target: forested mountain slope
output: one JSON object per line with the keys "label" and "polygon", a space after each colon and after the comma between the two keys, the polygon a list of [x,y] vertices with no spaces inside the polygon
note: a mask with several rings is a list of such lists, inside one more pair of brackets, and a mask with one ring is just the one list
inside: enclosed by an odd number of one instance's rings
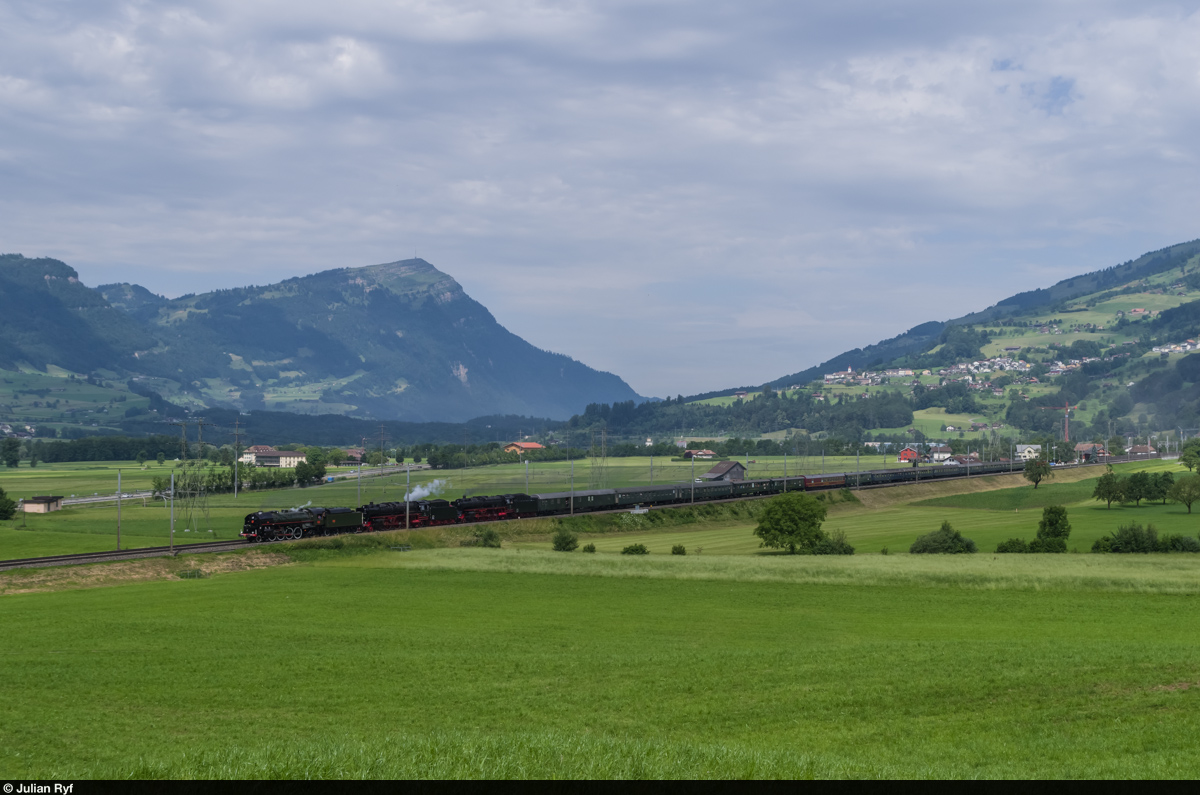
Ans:
{"label": "forested mountain slope", "polygon": [[93,290],[80,283],[76,272],[60,261],[8,255],[0,259],[0,368],[56,366],[83,374],[106,368],[106,378],[136,378],[139,385],[181,405],[245,410],[268,408],[310,414],[340,414],[411,421],[461,421],[482,415],[505,414],[566,418],[590,402],[638,400],[636,393],[616,375],[597,371],[569,357],[536,348],[502,327],[485,307],[467,295],[456,281],[420,258],[360,268],[335,269],[266,286],[223,290],[169,300],[131,284],[112,284]]}

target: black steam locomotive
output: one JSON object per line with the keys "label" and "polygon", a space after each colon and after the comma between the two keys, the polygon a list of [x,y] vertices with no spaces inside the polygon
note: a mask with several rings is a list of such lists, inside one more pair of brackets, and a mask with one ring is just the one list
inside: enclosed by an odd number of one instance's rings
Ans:
{"label": "black steam locomotive", "polygon": [[965,466],[895,469],[737,481],[714,481],[529,495],[518,494],[466,497],[456,500],[428,499],[404,502],[371,503],[357,508],[331,508],[309,507],[254,513],[246,516],[241,536],[250,541],[270,541],[339,534],[398,529],[419,529],[433,526],[625,509],[640,506],[652,507],[774,495],[789,491],[808,491],[884,485],[976,475],[991,475],[1015,471],[1013,462],[999,462]]}

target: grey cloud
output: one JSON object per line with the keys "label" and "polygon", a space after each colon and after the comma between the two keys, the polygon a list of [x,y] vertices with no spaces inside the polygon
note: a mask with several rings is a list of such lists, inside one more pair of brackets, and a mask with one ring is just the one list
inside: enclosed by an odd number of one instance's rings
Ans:
{"label": "grey cloud", "polygon": [[509,327],[529,340],[623,375],[644,394],[671,394],[767,380],[930,319],[959,315],[1014,293],[1196,235],[1196,129],[1200,120],[1200,22],[1195,3],[851,3],[505,2],[347,2],[337,3],[0,3],[0,245],[3,250],[62,256],[92,284],[126,277],[172,294],[420,254],[456,277]]}

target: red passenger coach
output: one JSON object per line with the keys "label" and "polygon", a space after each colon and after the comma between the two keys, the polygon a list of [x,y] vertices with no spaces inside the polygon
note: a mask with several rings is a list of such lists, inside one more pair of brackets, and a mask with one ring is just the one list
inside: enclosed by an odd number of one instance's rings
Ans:
{"label": "red passenger coach", "polygon": [[838,488],[846,486],[846,478],[845,474],[838,474],[836,475],[812,475],[804,477],[805,490]]}

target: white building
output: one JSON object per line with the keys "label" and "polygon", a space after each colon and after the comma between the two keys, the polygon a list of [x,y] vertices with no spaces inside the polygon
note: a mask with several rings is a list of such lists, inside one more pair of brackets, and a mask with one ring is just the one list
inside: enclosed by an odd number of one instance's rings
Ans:
{"label": "white building", "polygon": [[1016,458],[1023,461],[1028,461],[1038,458],[1041,454],[1042,449],[1040,445],[1016,445]]}

